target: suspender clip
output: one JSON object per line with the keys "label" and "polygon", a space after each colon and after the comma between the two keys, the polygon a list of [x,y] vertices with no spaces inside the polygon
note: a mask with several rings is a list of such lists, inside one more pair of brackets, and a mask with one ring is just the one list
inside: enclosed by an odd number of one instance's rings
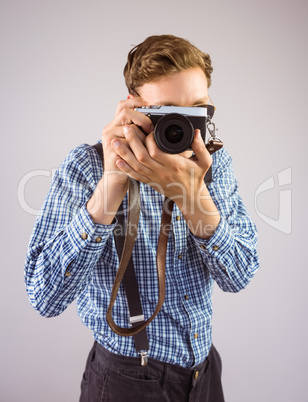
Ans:
{"label": "suspender clip", "polygon": [[143,314],[139,315],[130,317],[129,322],[130,320],[130,325],[133,326],[133,324],[136,324],[144,322],[144,315]]}
{"label": "suspender clip", "polygon": [[146,366],[148,362],[148,351],[143,350],[139,352],[139,353],[141,357],[141,366]]}

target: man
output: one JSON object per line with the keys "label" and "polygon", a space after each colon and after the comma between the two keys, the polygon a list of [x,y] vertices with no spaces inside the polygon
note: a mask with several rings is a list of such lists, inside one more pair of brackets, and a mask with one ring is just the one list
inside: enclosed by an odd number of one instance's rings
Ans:
{"label": "man", "polygon": [[[94,333],[95,342],[89,356],[81,387],[81,401],[223,401],[220,358],[212,343],[211,329],[213,281],[224,291],[237,292],[246,286],[259,267],[256,249],[257,233],[238,193],[229,155],[223,148],[210,156],[198,129],[195,132],[191,148],[180,154],[170,154],[161,150],[155,143],[151,118],[134,109],[144,106],[157,105],[190,107],[211,104],[208,93],[212,69],[210,57],[185,40],[168,35],[150,37],[130,51],[124,73],[129,94],[126,100],[119,103],[114,120],[103,130],[102,143],[104,155],[104,170],[95,148],[87,145],[79,146],[71,152],[56,172],[46,201],[36,222],[30,242],[25,271],[27,290],[31,302],[41,315],[49,317],[58,315],[76,298],[80,318]],[[168,243],[166,262],[166,295],[162,309],[147,328],[149,347],[149,360],[146,366],[141,366],[132,337],[123,337],[115,334],[108,325],[105,317],[118,264],[118,259],[113,233],[117,220],[115,216],[121,203],[126,209],[129,177],[140,182],[141,208],[138,235],[133,252],[133,259],[144,315],[147,319],[154,311],[158,297],[156,269],[156,256],[163,199],[165,195],[175,201]],[[129,316],[125,291],[121,287],[113,311],[114,321],[121,327],[129,327]],[[203,178],[212,165],[213,181],[207,186]]]}

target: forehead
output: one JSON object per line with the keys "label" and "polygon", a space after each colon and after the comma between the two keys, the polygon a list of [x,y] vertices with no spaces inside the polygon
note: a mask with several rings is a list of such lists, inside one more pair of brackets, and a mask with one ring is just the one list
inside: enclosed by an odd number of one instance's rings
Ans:
{"label": "forehead", "polygon": [[153,82],[145,84],[138,89],[139,95],[145,100],[151,104],[156,105],[164,105],[187,106],[203,103],[205,102],[208,96],[208,89],[207,80],[204,72],[199,68],[194,68],[175,73],[171,75],[165,76]]}

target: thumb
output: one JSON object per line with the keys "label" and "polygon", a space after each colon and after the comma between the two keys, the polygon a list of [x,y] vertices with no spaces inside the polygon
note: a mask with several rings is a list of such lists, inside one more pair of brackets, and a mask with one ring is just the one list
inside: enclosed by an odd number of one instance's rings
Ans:
{"label": "thumb", "polygon": [[202,138],[201,133],[199,129],[196,129],[194,139],[191,145],[191,147],[195,155],[196,161],[198,165],[202,167],[207,169],[211,166],[212,162],[212,158],[205,145],[205,143],[203,139]]}

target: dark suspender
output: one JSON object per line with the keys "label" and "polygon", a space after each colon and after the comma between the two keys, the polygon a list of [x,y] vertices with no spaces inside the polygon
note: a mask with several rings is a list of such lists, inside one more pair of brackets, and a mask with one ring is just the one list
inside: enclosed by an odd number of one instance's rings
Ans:
{"label": "dark suspender", "polygon": [[[144,322],[144,318],[136,276],[133,261],[131,256],[123,278],[123,282],[129,307],[130,319],[130,323],[132,327],[137,326]],[[123,210],[123,206],[122,203],[116,215],[118,222],[114,232],[114,236],[118,255],[120,260],[125,240],[125,222]],[[147,365],[147,355],[149,348],[149,344],[146,329],[145,327],[144,329],[135,335],[134,336],[135,347],[137,352],[141,357],[141,365]],[[104,159],[103,151],[101,143],[98,143],[93,146],[98,153],[103,163]]]}
{"label": "dark suspender", "polygon": [[[145,323],[136,276],[132,256],[130,258],[123,277],[123,281],[129,308],[130,318],[130,323],[132,327],[137,327],[144,323]],[[122,202],[116,215],[118,222],[114,235],[119,261],[121,258],[125,240],[125,222],[123,210],[123,205]],[[134,338],[135,346],[137,353],[141,355],[141,365],[146,366],[148,359],[147,354],[148,356],[149,344],[146,329],[145,327],[135,334],[133,334]],[[103,148],[101,143],[98,143],[93,146],[100,156],[102,163],[104,162]],[[208,170],[204,178],[204,182],[207,184],[211,183],[212,179],[212,165]],[[164,249],[166,251],[167,244],[165,244]],[[165,266],[162,267],[165,271]],[[150,318],[153,319],[154,315]],[[163,289],[163,295],[165,290]],[[127,332],[125,329],[121,329]],[[107,321],[108,323],[108,316]]]}

